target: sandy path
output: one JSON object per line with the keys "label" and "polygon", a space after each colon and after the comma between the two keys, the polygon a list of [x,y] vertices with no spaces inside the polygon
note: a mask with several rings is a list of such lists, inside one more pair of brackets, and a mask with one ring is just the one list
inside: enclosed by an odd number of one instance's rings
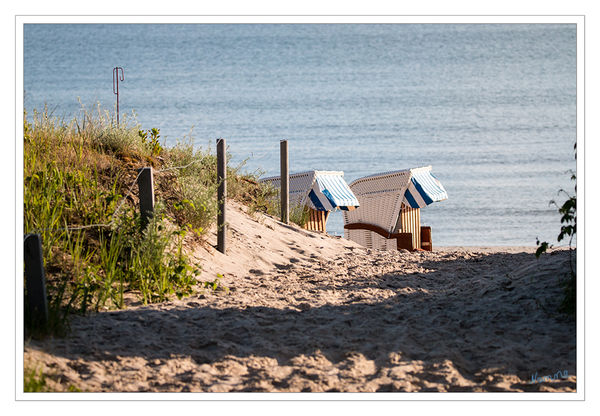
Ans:
{"label": "sandy path", "polygon": [[[249,263],[225,273],[222,283],[229,287],[229,293],[208,291],[183,300],[75,318],[72,323],[72,333],[65,339],[26,342],[25,364],[44,365],[49,385],[56,390],[64,390],[71,384],[85,391],[342,391],[359,392],[396,391],[576,391],[575,321],[554,312],[562,294],[559,282],[568,272],[568,251],[560,250],[536,260],[532,248],[444,249],[429,253],[373,252],[357,248],[343,240],[325,237],[313,250],[327,246],[330,255],[327,260],[308,250],[286,262],[275,259],[270,272]],[[531,383],[532,374],[542,377],[567,370],[569,379]],[[303,246],[299,235],[290,247]]]}

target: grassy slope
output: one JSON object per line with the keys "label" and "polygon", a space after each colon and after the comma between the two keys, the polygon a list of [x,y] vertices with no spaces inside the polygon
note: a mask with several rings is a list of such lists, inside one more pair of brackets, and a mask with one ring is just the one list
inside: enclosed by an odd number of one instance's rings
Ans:
{"label": "grassy slope", "polygon": [[[26,117],[24,128],[24,233],[36,232],[42,235],[50,313],[50,324],[43,328],[36,328],[31,316],[26,316],[26,327],[32,329],[32,334],[57,333],[64,331],[68,313],[122,307],[124,292],[135,293],[146,303],[166,300],[170,296],[185,296],[194,291],[200,271],[186,257],[186,250],[201,242],[206,231],[215,221],[217,213],[216,188],[216,157],[208,151],[194,148],[192,142],[180,143],[168,149],[159,144],[159,130],[141,131],[140,127],[125,120],[118,129],[107,114],[99,110],[68,123],[48,117],[45,113]],[[228,196],[244,203],[257,210],[274,212],[277,208],[268,200],[273,191],[258,184],[255,177],[240,174],[236,168],[228,170]],[[142,232],[137,207],[136,185],[137,169],[153,165],[157,205],[154,218]]]}

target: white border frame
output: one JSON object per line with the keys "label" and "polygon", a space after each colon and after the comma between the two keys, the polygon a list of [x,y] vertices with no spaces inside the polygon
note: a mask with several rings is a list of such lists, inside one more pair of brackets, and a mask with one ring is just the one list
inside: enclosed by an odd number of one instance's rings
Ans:
{"label": "white border frame", "polygon": [[585,272],[584,267],[585,239],[585,177],[584,173],[585,143],[585,18],[581,15],[548,16],[502,15],[429,16],[425,15],[405,16],[379,15],[248,15],[160,16],[64,15],[60,16],[16,15],[15,20],[15,103],[16,132],[15,141],[16,206],[15,239],[16,257],[15,261],[16,281],[15,286],[16,313],[23,310],[22,291],[16,289],[23,287],[23,277],[21,273],[23,248],[20,232],[23,228],[23,160],[22,130],[23,122],[23,25],[31,23],[142,23],[146,24],[199,23],[215,24],[228,23],[279,23],[283,24],[310,23],[381,24],[385,23],[474,24],[512,23],[517,24],[577,24],[577,153],[584,156],[577,159],[578,201],[579,216],[577,262],[579,266],[577,293],[577,316],[584,319],[577,319],[577,393],[571,393],[392,393],[189,393],[185,394],[167,393],[24,393],[18,389],[23,383],[23,352],[24,348],[22,315],[19,323],[15,322],[15,366],[16,376],[15,399],[19,401],[102,400],[160,400],[201,400],[220,401],[224,400],[277,401],[300,400],[334,401],[345,400],[359,401],[370,400],[384,401],[411,400],[454,401],[458,400],[479,401],[499,400],[536,401],[585,401],[585,314]]}

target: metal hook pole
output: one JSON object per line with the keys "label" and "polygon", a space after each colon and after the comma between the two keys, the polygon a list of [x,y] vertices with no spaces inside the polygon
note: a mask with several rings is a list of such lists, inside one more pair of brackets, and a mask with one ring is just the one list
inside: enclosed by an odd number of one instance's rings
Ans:
{"label": "metal hook pole", "polygon": [[117,126],[119,126],[119,69],[121,72],[121,81],[124,81],[124,71],[122,67],[117,67],[113,68],[113,94],[117,94],[116,102],[117,122]]}

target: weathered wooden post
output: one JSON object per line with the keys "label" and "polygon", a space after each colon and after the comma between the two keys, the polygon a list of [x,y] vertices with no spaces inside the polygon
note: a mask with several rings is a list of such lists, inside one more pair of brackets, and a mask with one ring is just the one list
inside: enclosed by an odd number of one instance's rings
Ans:
{"label": "weathered wooden post", "polygon": [[289,222],[289,168],[288,161],[289,163],[288,152],[288,140],[280,140],[280,172],[281,208],[281,221],[286,224],[290,223]]}
{"label": "weathered wooden post", "polygon": [[145,167],[138,170],[138,177],[137,181],[139,190],[139,199],[141,219],[142,228],[146,227],[154,212],[154,202],[155,204],[153,181],[153,167]]}
{"label": "weathered wooden post", "polygon": [[48,322],[48,313],[46,291],[45,271],[43,263],[42,240],[40,234],[26,234],[24,241],[24,252],[25,274],[27,297],[27,305],[30,318],[32,323],[44,325]]}
{"label": "weathered wooden post", "polygon": [[219,252],[226,254],[226,198],[227,194],[226,177],[226,143],[225,139],[217,139],[217,170],[218,192],[217,199],[218,197],[218,210],[217,233],[217,248]]}

